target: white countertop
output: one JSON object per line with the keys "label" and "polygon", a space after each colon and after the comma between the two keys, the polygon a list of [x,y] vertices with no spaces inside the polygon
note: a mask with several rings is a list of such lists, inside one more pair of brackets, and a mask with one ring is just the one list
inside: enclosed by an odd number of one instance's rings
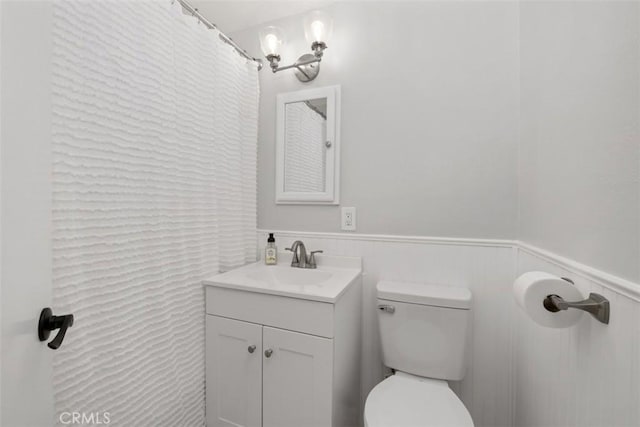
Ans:
{"label": "white countertop", "polygon": [[203,281],[204,285],[242,290],[252,292],[276,295],[331,303],[335,303],[350,285],[362,274],[362,260],[358,257],[344,257],[316,255],[318,269],[306,269],[290,267],[292,254],[284,253],[278,253],[278,265],[268,267],[262,260],[212,277]]}

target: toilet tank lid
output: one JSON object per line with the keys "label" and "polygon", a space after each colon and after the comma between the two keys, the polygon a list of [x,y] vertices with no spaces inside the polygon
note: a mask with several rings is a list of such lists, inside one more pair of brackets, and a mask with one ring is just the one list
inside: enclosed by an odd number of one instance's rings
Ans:
{"label": "toilet tank lid", "polygon": [[377,290],[378,298],[387,300],[425,305],[435,306],[460,309],[471,309],[472,294],[468,288],[428,284],[424,283],[415,283],[392,281],[380,281],[377,285]]}

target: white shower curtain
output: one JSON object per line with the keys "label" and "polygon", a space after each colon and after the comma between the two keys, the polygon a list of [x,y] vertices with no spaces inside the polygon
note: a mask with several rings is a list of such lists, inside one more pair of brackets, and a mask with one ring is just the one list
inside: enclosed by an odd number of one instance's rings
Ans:
{"label": "white shower curtain", "polygon": [[256,64],[248,62],[192,17],[183,15],[179,5],[165,2],[56,1],[53,22],[53,255],[53,308],[58,313],[73,313],[76,319],[61,348],[54,353],[54,387],[57,423],[62,412],[108,415],[113,426],[204,426],[204,291],[199,281],[224,269],[255,260],[256,198],[256,159],[258,84]]}

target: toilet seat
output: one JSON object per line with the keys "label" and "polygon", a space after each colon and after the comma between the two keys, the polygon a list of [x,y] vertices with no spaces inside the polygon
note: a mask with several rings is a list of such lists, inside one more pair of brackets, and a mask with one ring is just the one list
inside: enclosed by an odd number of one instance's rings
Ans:
{"label": "toilet seat", "polygon": [[366,400],[364,415],[366,427],[473,427],[473,422],[469,413],[465,406],[449,387],[446,381],[419,377],[401,372],[397,373],[378,384],[369,394]]}

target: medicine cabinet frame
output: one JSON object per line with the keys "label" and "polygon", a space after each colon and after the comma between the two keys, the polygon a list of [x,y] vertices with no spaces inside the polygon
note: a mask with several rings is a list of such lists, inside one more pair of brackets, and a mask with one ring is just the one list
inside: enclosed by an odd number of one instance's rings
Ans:
{"label": "medicine cabinet frame", "polygon": [[[276,183],[275,200],[276,204],[300,204],[339,205],[340,175],[340,99],[341,91],[338,85],[277,94],[276,107]],[[285,183],[286,105],[292,103],[312,100],[326,98],[327,104],[325,145],[327,149],[325,153],[325,192],[303,192],[285,191]]]}

